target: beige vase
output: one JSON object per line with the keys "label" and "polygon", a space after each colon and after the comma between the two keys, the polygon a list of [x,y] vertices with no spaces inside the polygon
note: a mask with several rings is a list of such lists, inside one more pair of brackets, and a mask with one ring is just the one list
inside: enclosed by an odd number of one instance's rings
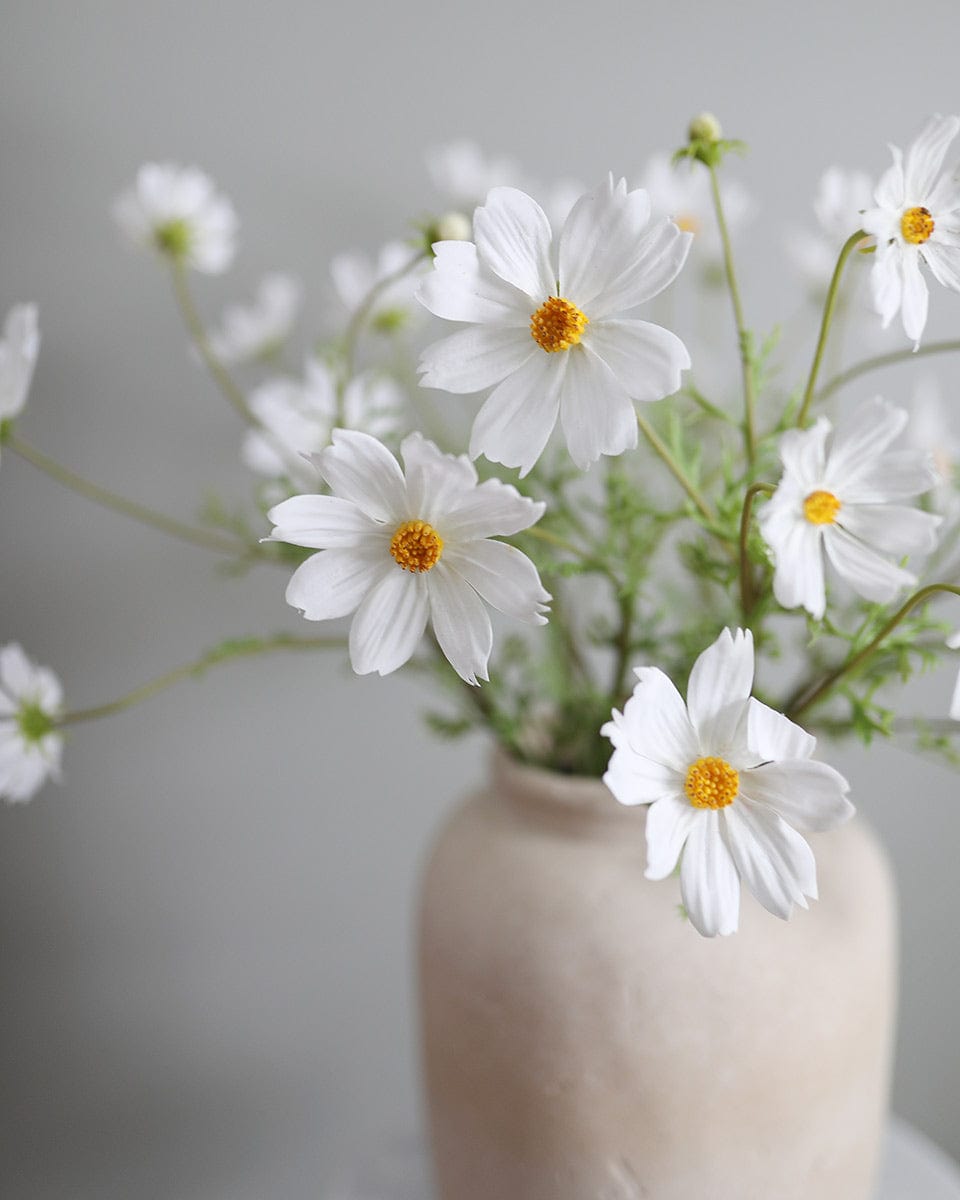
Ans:
{"label": "beige vase", "polygon": [[498,754],[489,787],[460,806],[441,832],[426,870],[422,899],[420,958],[423,1051],[436,1179],[441,1200],[870,1200],[887,1103],[896,978],[895,895],[885,854],[860,817],[833,833],[813,836],[821,899],[786,923],[770,916],[744,891],[739,934],[704,940],[680,914],[678,879],[652,883],[644,878],[644,808],[621,808],[600,782],[521,767]]}

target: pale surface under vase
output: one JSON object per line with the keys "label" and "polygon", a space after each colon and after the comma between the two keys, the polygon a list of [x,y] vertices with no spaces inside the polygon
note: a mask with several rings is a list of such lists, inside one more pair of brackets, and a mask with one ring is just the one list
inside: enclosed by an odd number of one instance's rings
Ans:
{"label": "pale surface under vase", "polygon": [[896,989],[895,895],[887,860],[874,834],[859,816],[834,833],[809,837],[817,857],[820,900],[782,923],[744,892],[739,933],[727,938],[702,939],[679,912],[679,881],[650,882],[643,877],[645,810],[621,808],[600,782],[522,767],[497,754],[489,786],[459,806],[440,833],[425,872],[421,907],[420,976],[424,1064],[438,1195],[449,1200],[869,1200],[886,1112]]}

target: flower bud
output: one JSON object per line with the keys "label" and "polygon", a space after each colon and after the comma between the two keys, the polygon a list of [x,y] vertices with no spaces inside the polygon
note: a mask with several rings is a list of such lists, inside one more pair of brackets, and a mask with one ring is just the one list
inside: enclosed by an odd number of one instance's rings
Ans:
{"label": "flower bud", "polygon": [[451,211],[440,216],[434,225],[435,240],[439,241],[454,240],[470,241],[472,237],[472,223],[469,217],[459,211]]}
{"label": "flower bud", "polygon": [[702,112],[689,123],[688,136],[691,142],[717,143],[722,137],[722,128],[719,121],[715,115],[709,112]]}

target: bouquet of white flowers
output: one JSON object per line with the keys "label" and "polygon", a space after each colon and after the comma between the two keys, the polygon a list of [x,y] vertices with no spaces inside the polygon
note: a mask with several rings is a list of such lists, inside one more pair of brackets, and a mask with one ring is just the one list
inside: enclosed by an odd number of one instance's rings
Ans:
{"label": "bouquet of white flowers", "polygon": [[[925,275],[960,291],[960,183],[942,167],[960,119],[935,117],[871,190],[861,175],[828,172],[817,205],[821,234],[792,242],[823,304],[811,365],[793,388],[775,368],[779,331],[752,332],[738,286],[730,230],[751,210],[748,196],[722,177],[730,154],[744,149],[703,113],[674,157],[654,157],[640,187],[611,177],[594,189],[530,184],[510,162],[485,162],[474,146],[459,143],[431,156],[432,175],[453,208],[419,224],[415,238],[386,246],[375,261],[347,253],[334,260],[327,326],[299,372],[286,355],[300,305],[300,284],[285,275],[268,275],[251,305],[230,307],[211,329],[194,303],[190,273],[221,274],[235,257],[235,211],[200,170],[147,164],[114,208],[121,230],[165,264],[196,355],[246,427],[239,455],[257,478],[255,515],[208,502],[195,524],[180,522],[79,477],[22,438],[19,425],[40,343],[35,306],[10,310],[0,344],[0,444],[83,496],[224,557],[236,571],[263,565],[291,572],[285,599],[310,621],[350,620],[347,636],[260,636],[230,641],[117,700],[86,709],[64,708],[59,681],[11,642],[0,651],[0,795],[26,801],[59,769],[65,727],[109,715],[221,660],[283,648],[346,649],[355,672],[387,674],[403,666],[435,673],[446,707],[428,717],[435,730],[452,736],[481,725],[518,761],[603,780],[622,805],[647,805],[647,877],[662,880],[679,866],[684,911],[704,936],[736,931],[742,882],[769,911],[783,918],[816,894],[816,867],[803,831],[832,829],[853,813],[845,779],[815,756],[814,734],[888,736],[912,724],[889,709],[885,689],[958,645],[934,602],[960,592],[950,560],[960,519],[948,435],[938,422],[873,394],[832,416],[840,390],[896,360],[960,349],[960,341],[921,345],[929,303]],[[699,259],[698,302],[731,299],[740,386],[709,388],[698,374],[699,356],[674,331],[676,279],[692,257]],[[866,335],[865,290],[886,327],[899,313],[909,346],[859,360],[825,378],[839,321]],[[922,748],[953,758],[950,722],[913,722]],[[459,327],[428,345],[428,314]],[[437,398],[487,393],[466,433],[467,400]],[[421,389],[411,383],[417,350]],[[688,679],[685,701],[673,682]]]}

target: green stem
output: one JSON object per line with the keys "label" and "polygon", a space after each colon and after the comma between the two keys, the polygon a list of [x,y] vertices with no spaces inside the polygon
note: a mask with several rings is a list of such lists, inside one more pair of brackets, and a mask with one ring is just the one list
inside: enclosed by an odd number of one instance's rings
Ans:
{"label": "green stem", "polygon": [[346,644],[342,638],[326,637],[305,638],[287,634],[278,634],[268,638],[231,639],[203,654],[194,662],[178,667],[113,701],[98,706],[67,712],[58,719],[57,724],[63,726],[114,715],[187,678],[198,676],[211,667],[237,658],[286,649],[326,649],[341,648]]}
{"label": "green stem", "polygon": [[207,369],[228,401],[244,422],[259,429],[262,425],[248,406],[244,393],[234,380],[230,373],[211,348],[204,325],[195,306],[189,287],[186,269],[180,262],[174,262],[172,269],[173,287],[178,306],[192,341]]}
{"label": "green stem", "polygon": [[754,606],[753,582],[748,553],[748,545],[753,503],[757,495],[763,494],[771,497],[777,489],[772,485],[760,481],[751,485],[746,492],[741,518],[739,543],[741,608],[744,622],[747,623]]}
{"label": "green stem", "polygon": [[641,414],[637,413],[638,426],[650,445],[658,455],[676,480],[692,501],[706,521],[713,525],[715,516],[708,503],[692,481],[687,476],[665,443],[653,427]]}
{"label": "green stem", "polygon": [[857,230],[844,244],[840,252],[831,280],[825,301],[820,331],[801,407],[799,411],[796,424],[799,429],[804,427],[814,397],[817,379],[823,358],[830,328],[839,293],[839,288],[845,265],[850,255],[858,244],[868,235],[862,230]]}
{"label": "green stem", "polygon": [[62,485],[92,501],[183,541],[225,554],[234,555],[244,552],[249,553],[251,549],[245,542],[187,524],[123,497],[80,476],[11,433],[4,442],[12,451]]}
{"label": "green stem", "polygon": [[931,343],[916,350],[906,349],[870,358],[855,364],[838,374],[821,389],[817,399],[824,400],[862,375],[900,362],[938,354],[960,351],[960,339]]}
{"label": "green stem", "polygon": [[867,646],[848,658],[810,691],[791,701],[787,708],[787,715],[794,720],[822,700],[838,681],[853,672],[867,660],[900,622],[916,607],[937,594],[950,594],[960,597],[960,587],[937,583],[926,586],[911,596],[885,624]]}
{"label": "green stem", "polygon": [[756,453],[755,412],[755,383],[751,358],[749,333],[746,327],[742,303],[734,265],[731,241],[723,207],[716,167],[712,163],[709,167],[712,195],[723,252],[725,273],[736,325],[743,380],[744,398],[744,439],[748,463],[753,464]]}
{"label": "green stem", "polygon": [[429,250],[412,256],[410,260],[394,271],[375,282],[350,318],[343,339],[343,349],[347,378],[354,373],[357,342],[372,308],[382,293],[408,275],[412,270],[429,256]]}

